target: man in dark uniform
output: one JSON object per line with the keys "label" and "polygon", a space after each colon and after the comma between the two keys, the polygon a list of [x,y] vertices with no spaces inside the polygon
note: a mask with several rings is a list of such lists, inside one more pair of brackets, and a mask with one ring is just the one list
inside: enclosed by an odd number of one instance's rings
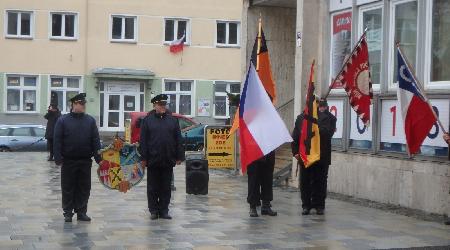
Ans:
{"label": "man in dark uniform", "polygon": [[77,213],[77,220],[82,221],[88,221],[92,220],[87,216],[87,206],[91,188],[91,172],[92,162],[91,158],[94,157],[97,164],[102,160],[98,152],[101,149],[98,129],[94,118],[85,113],[86,97],[86,93],[81,93],[69,100],[72,102],[71,112],[59,118],[55,126],[54,139],[54,151],[55,163],[62,166],[61,171],[62,205],[66,222],[72,222],[73,210]]}
{"label": "man in dark uniform", "polygon": [[58,108],[56,104],[51,104],[48,109],[47,113],[44,117],[47,121],[46,129],[45,133],[45,137],[47,141],[47,148],[49,152],[49,156],[48,161],[54,161],[53,145],[53,141],[54,129],[56,122],[61,115],[61,113]]}
{"label": "man in dark uniform", "polygon": [[319,103],[318,123],[320,138],[320,160],[306,169],[299,155],[299,138],[302,127],[302,122],[304,118],[302,114],[297,117],[292,135],[293,137],[292,148],[292,152],[295,158],[299,161],[300,167],[300,186],[303,212],[302,210],[302,215],[308,215],[311,209],[315,208],[318,215],[324,215],[325,202],[327,191],[327,182],[329,165],[331,164],[331,139],[336,129],[336,119],[329,111],[327,101],[323,98]]}
{"label": "man in dark uniform", "polygon": [[171,219],[168,208],[171,197],[171,183],[173,172],[173,167],[180,164],[185,159],[180,127],[177,119],[171,115],[170,111],[166,108],[168,96],[163,93],[154,97],[151,101],[155,108],[145,117],[141,124],[140,145],[140,150],[143,162],[142,164],[147,167],[147,187],[148,207],[151,214],[151,219],[154,220],[159,218],[166,219]]}
{"label": "man in dark uniform", "polygon": [[249,213],[250,217],[258,217],[258,215],[256,207],[261,205],[262,200],[261,215],[277,216],[277,212],[273,211],[271,208],[271,202],[273,199],[273,176],[275,161],[275,152],[273,151],[267,155],[255,161],[249,165],[247,170],[248,180],[248,192],[247,201],[250,206],[250,211]]}

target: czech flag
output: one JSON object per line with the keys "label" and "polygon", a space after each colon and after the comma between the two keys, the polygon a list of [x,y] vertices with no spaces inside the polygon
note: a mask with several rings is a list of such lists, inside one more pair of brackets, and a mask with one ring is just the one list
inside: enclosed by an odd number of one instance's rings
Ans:
{"label": "czech flag", "polygon": [[409,155],[416,154],[420,149],[420,147],[433,125],[436,121],[436,117],[425,97],[422,93],[408,64],[399,47],[398,48],[398,85],[397,94],[403,118],[406,139]]}
{"label": "czech flag", "polygon": [[247,74],[240,101],[239,117],[240,151],[242,172],[245,173],[249,164],[274,150],[284,143],[291,142],[292,138],[289,133],[284,123],[272,103],[254,67],[253,63],[251,63]]}
{"label": "czech flag", "polygon": [[177,39],[171,42],[170,45],[170,52],[175,54],[180,52],[183,51],[184,47],[185,38],[185,34],[179,39]]}

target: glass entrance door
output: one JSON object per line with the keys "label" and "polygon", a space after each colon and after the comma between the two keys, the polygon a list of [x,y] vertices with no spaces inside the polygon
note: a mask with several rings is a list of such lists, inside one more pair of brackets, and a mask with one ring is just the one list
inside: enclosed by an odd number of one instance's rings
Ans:
{"label": "glass entrance door", "polygon": [[110,131],[124,131],[124,125],[126,119],[130,119],[130,113],[139,111],[139,105],[137,105],[140,101],[140,93],[133,94],[129,93],[124,94],[112,93],[106,93],[104,97],[104,126],[103,130]]}

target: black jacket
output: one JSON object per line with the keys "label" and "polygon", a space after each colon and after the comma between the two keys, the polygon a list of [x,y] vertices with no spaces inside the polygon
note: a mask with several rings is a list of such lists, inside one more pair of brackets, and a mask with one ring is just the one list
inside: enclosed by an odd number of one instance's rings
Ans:
{"label": "black jacket", "polygon": [[54,129],[56,122],[61,115],[61,112],[58,110],[53,111],[49,110],[48,110],[47,114],[43,117],[48,120],[47,121],[45,136],[46,139],[53,139]]}
{"label": "black jacket", "polygon": [[152,167],[155,166],[159,166],[174,167],[177,160],[182,161],[185,159],[184,150],[182,140],[181,132],[178,121],[175,117],[173,117],[169,111],[163,114],[158,114],[153,110],[145,117],[141,124],[140,139],[140,152],[143,160],[147,161],[148,166]]}
{"label": "black jacket", "polygon": [[57,120],[54,133],[54,152],[55,162],[61,162],[65,160],[88,159],[94,157],[97,163],[101,161],[101,158],[98,151],[101,149],[99,134],[95,119],[89,115],[82,113],[70,113],[65,115],[64,115]]}
{"label": "black jacket", "polygon": [[[331,139],[333,136],[336,129],[336,118],[328,111],[323,112],[318,112],[318,122],[320,138],[320,151],[321,157],[320,161],[322,164],[329,165],[331,164]],[[292,154],[294,155],[298,154],[299,150],[299,139],[300,133],[302,128],[303,114],[300,114],[296,119],[294,128],[292,133],[293,141],[291,144]]]}

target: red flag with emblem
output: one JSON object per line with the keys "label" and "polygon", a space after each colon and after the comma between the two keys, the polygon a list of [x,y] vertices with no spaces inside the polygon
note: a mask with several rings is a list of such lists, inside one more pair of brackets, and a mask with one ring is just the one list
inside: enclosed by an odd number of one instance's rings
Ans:
{"label": "red flag with emblem", "polygon": [[369,126],[370,120],[370,107],[373,97],[372,85],[370,73],[369,56],[368,47],[366,37],[366,33],[364,33],[353,50],[351,54],[344,64],[342,69],[333,82],[332,87],[342,84],[349,98],[350,105],[358,115],[365,125],[366,127]]}

